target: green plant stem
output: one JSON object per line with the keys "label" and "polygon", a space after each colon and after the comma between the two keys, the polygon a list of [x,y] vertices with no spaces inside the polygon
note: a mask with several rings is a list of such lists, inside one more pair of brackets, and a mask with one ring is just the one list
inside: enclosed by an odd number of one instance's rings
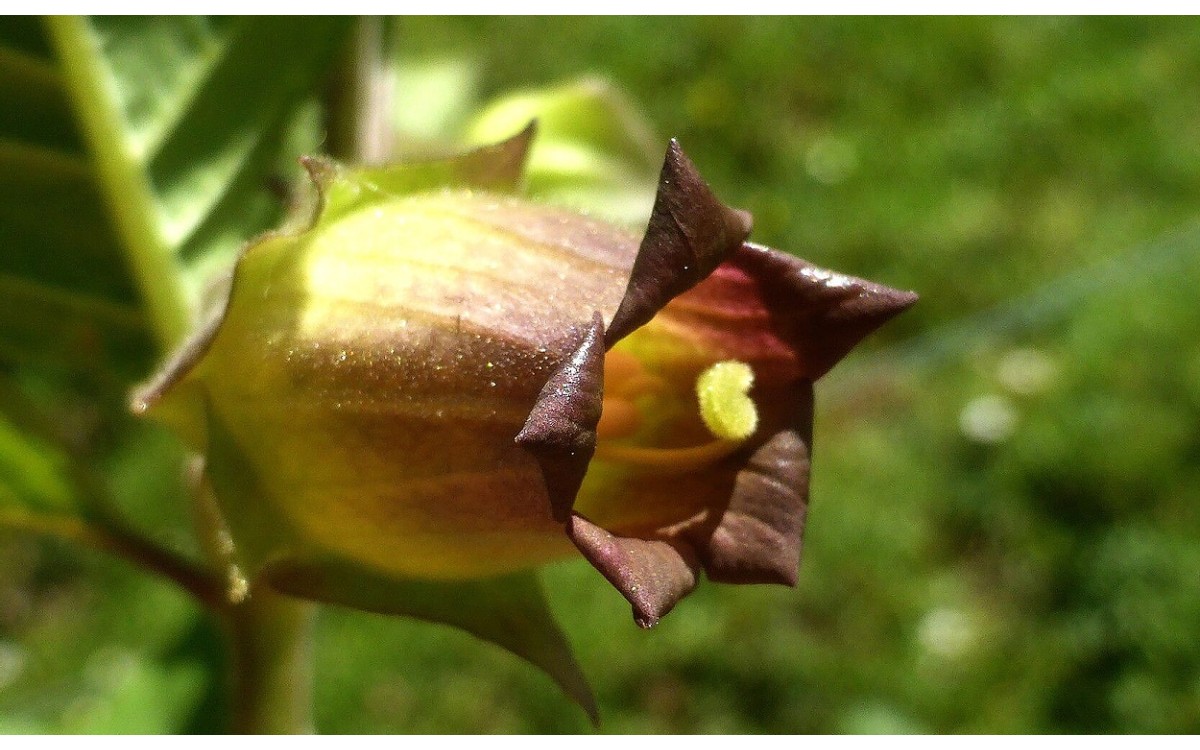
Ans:
{"label": "green plant stem", "polygon": [[315,612],[315,605],[278,594],[261,582],[248,587],[236,565],[233,546],[211,486],[204,473],[204,461],[196,459],[188,467],[192,488],[193,524],[211,568],[223,571],[227,585],[225,607],[218,611],[228,642],[231,730],[239,733],[262,734],[296,734],[313,732],[313,645],[312,622]]}
{"label": "green plant stem", "polygon": [[35,513],[16,508],[0,508],[0,528],[56,538],[83,545],[115,555],[152,572],[176,584],[211,610],[216,611],[224,607],[223,589],[220,582],[200,567],[128,529],[91,524],[78,517]]}
{"label": "green plant stem", "polygon": [[122,116],[112,95],[112,84],[103,76],[99,43],[84,19],[77,17],[52,17],[47,19],[47,29],[59,61],[64,84],[91,153],[98,180],[160,346],[165,351],[173,347],[186,333],[190,317],[181,277],[172,252],[155,221],[155,198],[145,171],[125,146]]}
{"label": "green plant stem", "polygon": [[326,147],[332,157],[359,164],[377,164],[387,162],[393,155],[392,111],[394,92],[394,81],[390,71],[387,48],[389,31],[387,20],[379,17],[364,17],[358,19],[344,50],[327,98],[328,117]]}
{"label": "green plant stem", "polygon": [[[4,415],[23,431],[52,446],[66,459],[66,475],[75,498],[87,511],[85,515],[41,512],[25,508],[18,504],[0,505],[0,528],[57,538],[86,546],[126,559],[178,585],[208,608],[215,611],[224,605],[226,599],[222,582],[204,568],[152,541],[130,527],[80,448],[62,432],[61,427],[39,410],[10,379],[0,376],[0,403],[4,403]],[[5,499],[6,488],[0,484],[0,502]]]}
{"label": "green plant stem", "polygon": [[312,717],[313,695],[313,625],[316,605],[280,595],[265,586],[253,586],[245,601],[229,608],[225,620],[231,646],[232,732],[246,734],[302,734],[315,732]]}

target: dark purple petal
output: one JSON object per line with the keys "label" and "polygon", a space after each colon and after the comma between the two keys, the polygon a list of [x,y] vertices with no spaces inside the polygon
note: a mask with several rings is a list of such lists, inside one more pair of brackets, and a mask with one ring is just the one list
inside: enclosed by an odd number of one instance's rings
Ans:
{"label": "dark purple petal", "polygon": [[672,139],[662,167],[659,187],[649,223],[638,252],[624,296],[606,332],[606,345],[609,349],[619,340],[646,323],[671,300],[701,282],[730,254],[737,250],[750,232],[751,220],[749,214],[726,206],[718,200],[676,141]]}
{"label": "dark purple petal", "polygon": [[535,456],[540,466],[555,519],[564,522],[569,518],[571,508],[595,450],[597,425],[602,411],[604,360],[602,315],[597,311],[590,327],[573,353],[566,358],[545,384],[527,420],[515,440]]}
{"label": "dark purple petal", "polygon": [[[751,395],[759,407],[760,428],[740,452],[682,476],[625,475],[603,503],[589,497],[581,510],[626,540],[636,537],[665,544],[678,555],[695,556],[713,581],[795,585],[808,502],[813,410],[813,380],[827,371],[868,333],[914,303],[917,295],[820,269],[799,258],[745,242],[705,279],[669,302],[645,327],[647,337],[672,337],[684,345],[664,348],[661,362],[648,352],[643,359],[668,379],[673,393],[688,393],[699,373],[714,362],[733,359],[752,366],[757,380]],[[643,597],[674,599],[676,586],[674,578],[659,579],[650,570],[633,570],[638,565],[664,564],[661,557],[625,555],[621,578],[667,588],[640,592]],[[708,435],[695,419],[688,415],[661,427],[657,439],[668,445],[700,444]]]}
{"label": "dark purple petal", "polygon": [[576,514],[571,517],[567,527],[568,535],[588,561],[607,578],[633,606],[634,619],[640,627],[651,627],[674,607],[676,603],[694,589],[698,581],[699,562],[687,546],[676,546],[665,541],[616,536]]}
{"label": "dark purple petal", "polygon": [[729,502],[707,539],[694,539],[708,576],[714,581],[733,583],[776,583],[794,586],[797,576],[808,501],[813,396],[811,384],[806,382],[797,387],[796,409],[791,425],[780,430],[755,449],[737,475]]}
{"label": "dark purple petal", "polygon": [[773,324],[787,342],[797,350],[808,378],[814,381],[822,376],[866,336],[917,301],[916,293],[896,290],[879,284],[825,270],[797,257],[755,244],[745,243],[730,261],[750,273],[758,282],[763,303],[773,319]]}

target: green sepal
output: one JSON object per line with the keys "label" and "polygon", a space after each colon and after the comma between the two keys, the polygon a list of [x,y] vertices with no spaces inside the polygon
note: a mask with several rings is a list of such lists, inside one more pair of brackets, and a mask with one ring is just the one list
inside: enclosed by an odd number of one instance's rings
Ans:
{"label": "green sepal", "polygon": [[132,411],[139,416],[155,410],[154,418],[178,428],[192,446],[203,449],[203,427],[187,417],[187,411],[197,412],[195,391],[184,382],[206,353],[223,324],[236,279],[247,274],[244,264],[248,257],[268,253],[280,243],[299,243],[320,224],[327,224],[363,206],[401,196],[434,190],[470,188],[496,193],[516,193],[520,190],[529,148],[537,129],[536,123],[528,122],[523,130],[505,140],[455,156],[437,160],[370,167],[349,167],[327,157],[301,157],[315,189],[315,195],[292,212],[280,230],[263,233],[244,244],[232,273],[222,276],[210,287],[201,322],[148,381],[134,390],[129,404]]}
{"label": "green sepal", "polygon": [[236,560],[247,578],[254,579],[268,561],[295,552],[278,548],[277,539],[302,539],[300,531],[291,529],[288,520],[269,503],[255,467],[236,443],[231,432],[209,401],[205,398],[208,448],[206,454],[206,472],[210,480],[224,519],[236,544],[234,552]]}
{"label": "green sepal", "polygon": [[302,161],[321,197],[318,221],[334,220],[360,207],[383,200],[431,190],[458,188],[472,188],[498,193],[516,193],[520,189],[529,147],[536,130],[536,124],[528,120],[521,131],[505,140],[452,157],[421,162],[399,163],[380,166],[350,167],[324,157],[305,157]]}
{"label": "green sepal", "polygon": [[303,538],[299,532],[289,533],[287,520],[266,501],[255,470],[234,441],[226,425],[210,406],[207,411],[209,444],[207,470],[225,518],[237,542],[236,556],[246,575],[293,596],[385,614],[402,615],[456,627],[514,653],[545,672],[597,723],[597,703],[564,635],[549,610],[537,575],[531,572],[470,581],[414,581],[395,578],[368,569],[337,556],[300,549],[281,549],[270,540]]}
{"label": "green sepal", "polygon": [[285,559],[270,563],[260,574],[273,588],[290,595],[388,615],[401,615],[455,627],[507,650],[545,672],[598,725],[599,717],[596,700],[567,640],[550,611],[538,576],[533,571],[470,581],[418,581],[395,579],[369,570],[340,558],[324,556],[310,559]]}

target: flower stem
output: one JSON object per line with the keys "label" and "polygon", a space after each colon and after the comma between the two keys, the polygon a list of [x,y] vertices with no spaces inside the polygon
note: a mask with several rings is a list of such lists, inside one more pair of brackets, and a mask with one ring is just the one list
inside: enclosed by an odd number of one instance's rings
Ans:
{"label": "flower stem", "polygon": [[90,523],[76,516],[43,514],[17,508],[0,508],[0,529],[9,529],[31,534],[54,537],[87,546],[113,554],[167,579],[189,593],[210,610],[221,608],[223,597],[219,581],[186,559],[123,527],[106,526]]}
{"label": "flower stem", "polygon": [[388,24],[386,19],[378,17],[359,18],[346,48],[327,102],[328,116],[326,149],[336,158],[362,164],[377,164],[385,162],[393,155],[393,140],[391,110],[393,105],[394,83],[388,65]]}
{"label": "flower stem", "polygon": [[223,572],[226,586],[222,608],[217,611],[228,645],[231,732],[247,734],[302,734],[315,732],[312,716],[313,702],[313,623],[315,605],[278,594],[263,583],[248,584],[237,567],[231,538],[205,473],[204,460],[193,459],[188,466],[195,529],[210,567]]}
{"label": "flower stem", "polygon": [[315,605],[280,595],[263,586],[256,586],[242,603],[231,607],[225,620],[231,649],[232,669],[232,732],[244,734],[303,734],[315,732],[312,717],[313,668],[312,660]]}

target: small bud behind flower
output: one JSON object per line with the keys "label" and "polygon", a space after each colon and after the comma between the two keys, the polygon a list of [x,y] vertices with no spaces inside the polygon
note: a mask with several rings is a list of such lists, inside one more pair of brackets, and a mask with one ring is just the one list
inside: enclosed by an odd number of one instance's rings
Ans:
{"label": "small bud behind flower", "polygon": [[525,190],[540,202],[574,208],[621,225],[641,229],[655,198],[654,177],[661,163],[662,143],[646,120],[622,91],[602,79],[586,78],[578,81],[508,94],[488,104],[467,126],[466,137],[472,143],[489,143],[511,134],[536,117],[539,137],[530,149],[525,171]]}

